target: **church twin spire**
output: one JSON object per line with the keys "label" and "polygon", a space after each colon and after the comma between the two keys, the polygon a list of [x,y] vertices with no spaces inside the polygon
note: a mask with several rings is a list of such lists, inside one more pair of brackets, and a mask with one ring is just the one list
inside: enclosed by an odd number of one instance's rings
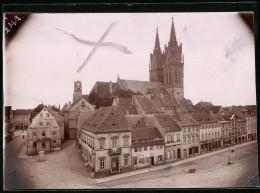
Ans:
{"label": "church twin spire", "polygon": [[[172,23],[170,37],[169,45],[176,45],[177,43],[175,30],[173,18],[172,16]],[[158,26],[156,29],[156,33],[155,46],[154,51],[159,50],[161,51],[160,46],[158,31]]]}
{"label": "church twin spire", "polygon": [[156,36],[155,45],[154,52],[159,51],[161,51],[160,46],[159,38],[158,31],[158,26],[156,29]]}

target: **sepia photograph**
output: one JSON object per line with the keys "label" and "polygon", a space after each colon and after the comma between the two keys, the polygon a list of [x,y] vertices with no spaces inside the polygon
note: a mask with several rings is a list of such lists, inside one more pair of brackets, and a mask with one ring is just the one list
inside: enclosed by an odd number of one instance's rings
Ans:
{"label": "sepia photograph", "polygon": [[37,13],[5,12],[3,16],[3,116],[3,190],[42,189],[74,189],[197,188],[234,188],[259,187],[257,132],[256,81],[254,12],[178,12],[114,13]]}

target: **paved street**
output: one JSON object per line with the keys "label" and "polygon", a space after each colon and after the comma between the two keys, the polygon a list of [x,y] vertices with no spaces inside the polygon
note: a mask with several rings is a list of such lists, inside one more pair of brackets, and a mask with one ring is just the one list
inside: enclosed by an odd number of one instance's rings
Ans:
{"label": "paved street", "polygon": [[[230,187],[255,186],[257,183],[257,154],[256,143],[242,147],[236,149],[231,158],[234,164],[227,166],[228,156],[228,151],[180,165],[174,167],[125,178],[100,184],[97,184],[96,180],[90,177],[88,173],[89,168],[84,166],[84,161],[77,149],[74,140],[66,141],[63,145],[63,150],[49,153],[45,155],[47,161],[41,162],[38,161],[38,156],[33,156],[27,159],[18,159],[17,156],[23,145],[23,140],[20,135],[7,144],[7,155],[8,159],[7,168],[6,189],[69,189],[124,188],[174,188],[221,187]],[[190,168],[196,168],[196,173],[189,173],[185,172]]]}
{"label": "paved street", "polygon": [[[255,143],[244,147],[236,148],[234,153],[231,156],[232,165],[227,165],[228,157],[228,152],[225,152],[177,166],[171,168],[148,173],[140,175],[109,182],[103,184],[103,187],[120,188],[199,188],[203,187],[207,188],[220,187],[240,187],[249,185],[250,187],[258,185],[257,180],[253,181],[250,180],[253,176],[255,180],[256,178],[258,170],[257,161],[257,144]],[[195,168],[197,172],[193,173],[189,173],[185,172],[190,168]],[[251,182],[246,182],[249,180]]]}
{"label": "paved street", "polygon": [[25,143],[25,137],[23,140],[22,134],[25,134],[26,137],[26,133],[21,133],[21,131],[15,133],[15,137],[10,141],[6,143],[4,151],[4,163],[3,161],[4,167],[4,178],[3,176],[4,184],[4,188],[7,189],[21,189],[29,187],[34,187],[30,181],[24,177],[26,170],[22,163],[22,160],[18,159],[17,156]]}

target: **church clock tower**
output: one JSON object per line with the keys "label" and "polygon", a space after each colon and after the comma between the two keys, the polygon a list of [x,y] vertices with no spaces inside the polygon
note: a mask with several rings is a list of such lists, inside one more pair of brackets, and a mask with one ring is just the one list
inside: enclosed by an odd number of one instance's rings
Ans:
{"label": "church clock tower", "polygon": [[82,85],[80,81],[76,81],[75,83],[74,81],[74,88],[73,99],[73,103],[75,103],[79,101],[82,97]]}

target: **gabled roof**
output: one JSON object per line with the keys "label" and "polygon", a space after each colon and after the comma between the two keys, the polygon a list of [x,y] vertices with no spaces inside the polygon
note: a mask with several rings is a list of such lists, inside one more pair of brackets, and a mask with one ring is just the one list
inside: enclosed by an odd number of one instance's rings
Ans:
{"label": "gabled roof", "polygon": [[194,113],[195,111],[195,110],[192,103],[187,99],[186,98],[182,98],[178,100],[179,104],[181,105],[183,110],[186,112],[190,113]]}
{"label": "gabled roof", "polygon": [[201,124],[215,123],[218,121],[214,121],[216,120],[212,118],[209,114],[203,113],[196,113],[191,115],[197,122]]}
{"label": "gabled roof", "polygon": [[181,107],[176,100],[177,99],[170,97],[172,96],[166,95],[160,95],[156,94],[154,95],[150,95],[149,99],[153,102],[154,106],[159,107],[175,107],[179,108]]}
{"label": "gabled roof", "polygon": [[114,101],[116,102],[117,106],[121,107],[124,113],[126,114],[126,111],[128,111],[128,113],[132,115],[136,115],[138,114],[135,106],[133,103],[132,99],[124,98],[115,98]]}
{"label": "gabled roof", "polygon": [[180,131],[182,130],[180,126],[176,123],[170,115],[154,115],[155,118],[161,126],[163,129],[164,127],[165,132],[171,132]]}
{"label": "gabled roof", "polygon": [[114,91],[118,86],[118,84],[113,82],[105,82],[97,81],[91,91],[91,92],[95,92],[99,95],[102,96],[106,94],[109,94],[110,92],[110,84],[112,84],[112,94]]}
{"label": "gabled roof", "polygon": [[69,109],[69,106],[66,102],[61,110],[63,112]]}
{"label": "gabled roof", "polygon": [[130,127],[136,128],[136,127],[140,128],[141,127],[145,127],[146,125],[144,123],[143,116],[141,115],[125,115],[125,117]]}
{"label": "gabled roof", "polygon": [[160,139],[164,138],[163,137],[160,133],[156,127],[152,127],[154,128],[135,128],[131,130],[131,133],[132,141],[147,140]]}
{"label": "gabled roof", "polygon": [[51,107],[47,107],[46,109],[55,119],[60,127],[60,128],[64,128],[64,117],[60,114],[52,109]]}
{"label": "gabled roof", "polygon": [[94,111],[87,111],[85,112],[81,112],[80,115],[79,120],[79,124],[80,128],[92,115],[96,112]]}
{"label": "gabled roof", "polygon": [[162,83],[158,82],[141,81],[134,80],[131,80],[119,79],[118,77],[117,82],[121,89],[135,91],[133,92],[138,92],[138,91],[143,94],[146,94],[148,89],[153,88],[160,88],[162,85]]}
{"label": "gabled roof", "polygon": [[152,102],[145,97],[146,96],[140,95],[135,95],[134,94],[133,99],[136,99],[138,102],[140,106],[146,114],[156,114],[160,113],[158,111]]}
{"label": "gabled roof", "polygon": [[28,115],[29,117],[29,114],[33,111],[30,109],[16,109],[14,112],[14,116],[24,115]]}
{"label": "gabled roof", "polygon": [[115,106],[111,106],[109,107],[102,107],[97,110],[82,126],[81,128],[92,133],[98,133],[115,132],[126,131],[130,131],[130,128],[126,119],[123,112],[120,107]]}
{"label": "gabled roof", "polygon": [[183,127],[190,126],[199,126],[200,124],[187,113],[181,113],[183,114],[179,114],[171,115],[174,120],[181,126]]}
{"label": "gabled roof", "polygon": [[213,114],[209,116],[214,120],[218,122],[219,121],[224,121],[225,120],[222,115],[217,114]]}
{"label": "gabled roof", "polygon": [[71,110],[74,106],[83,101],[85,101],[86,102],[88,106],[90,106],[93,111],[94,109],[93,105],[88,102],[83,96],[80,100],[74,103],[70,106],[69,105],[68,110]]}

